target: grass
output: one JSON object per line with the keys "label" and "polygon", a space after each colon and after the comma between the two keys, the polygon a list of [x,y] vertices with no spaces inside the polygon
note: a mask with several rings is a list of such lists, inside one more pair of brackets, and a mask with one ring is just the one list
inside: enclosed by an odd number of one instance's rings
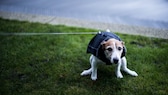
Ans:
{"label": "grass", "polygon": [[[122,34],[116,33],[125,41],[127,48],[127,59],[129,68],[136,71],[140,75],[137,77],[132,77],[123,72],[124,78],[122,79],[117,79],[114,72],[115,66],[116,65],[108,66],[101,65],[98,71],[98,81],[91,81],[90,76],[82,77],[81,78],[80,74],[83,70],[89,68],[90,65],[88,60],[90,55],[86,53],[87,44],[94,35],[52,35],[30,36],[0,36],[0,95],[51,95],[49,94],[56,95],[166,95],[168,91],[168,77],[167,79],[168,73],[167,74],[168,66],[168,40],[164,39],[152,38]],[[62,25],[54,25],[35,23],[23,22],[0,19],[0,32],[11,32],[9,33],[18,32],[46,32],[89,32],[98,31],[98,30],[79,28],[73,27],[69,27]]]}

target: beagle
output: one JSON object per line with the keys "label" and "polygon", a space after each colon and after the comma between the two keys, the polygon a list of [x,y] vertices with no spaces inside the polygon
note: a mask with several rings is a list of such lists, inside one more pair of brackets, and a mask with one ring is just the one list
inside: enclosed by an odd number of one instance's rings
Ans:
{"label": "beagle", "polygon": [[90,62],[91,66],[90,69],[86,70],[84,70],[81,74],[81,76],[87,75],[91,74],[91,78],[92,80],[96,80],[97,78],[97,73],[98,63],[106,63],[106,65],[110,65],[114,63],[117,64],[116,70],[116,74],[117,78],[123,78],[123,76],[121,72],[121,69],[127,73],[133,76],[138,76],[138,74],[134,71],[131,70],[127,68],[127,63],[125,55],[126,53],[126,48],[123,41],[121,41],[120,37],[113,33],[108,30],[104,32],[98,32],[91,40],[88,45],[87,52],[93,54],[90,57]]}

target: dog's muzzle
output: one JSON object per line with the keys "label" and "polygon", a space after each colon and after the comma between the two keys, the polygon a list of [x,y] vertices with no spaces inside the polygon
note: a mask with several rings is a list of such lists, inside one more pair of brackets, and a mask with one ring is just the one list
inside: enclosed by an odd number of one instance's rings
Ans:
{"label": "dog's muzzle", "polygon": [[118,63],[119,59],[115,58],[113,58],[113,61],[116,65]]}

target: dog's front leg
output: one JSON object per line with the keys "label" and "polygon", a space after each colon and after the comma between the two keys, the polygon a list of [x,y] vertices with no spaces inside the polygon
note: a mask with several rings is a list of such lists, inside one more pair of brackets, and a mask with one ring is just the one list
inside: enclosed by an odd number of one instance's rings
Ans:
{"label": "dog's front leg", "polygon": [[116,72],[117,79],[118,78],[123,78],[123,76],[120,70],[121,70],[121,66],[122,64],[120,59],[117,65]]}
{"label": "dog's front leg", "polygon": [[122,65],[122,70],[129,74],[133,76],[138,76],[138,74],[134,71],[131,70],[127,68],[127,61],[125,57],[123,57],[121,61]]}
{"label": "dog's front leg", "polygon": [[91,78],[92,80],[96,80],[97,78],[97,63],[94,58],[91,62],[91,69],[92,67],[91,71],[92,69]]}

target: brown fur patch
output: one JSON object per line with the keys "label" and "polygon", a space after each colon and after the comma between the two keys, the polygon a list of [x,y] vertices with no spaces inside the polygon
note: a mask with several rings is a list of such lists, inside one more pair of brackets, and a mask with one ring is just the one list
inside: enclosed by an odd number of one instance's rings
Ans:
{"label": "brown fur patch", "polygon": [[117,40],[112,38],[113,39],[110,39],[101,43],[103,49],[106,49],[107,46],[111,46],[114,47],[114,42],[115,44],[115,46],[119,47],[118,46],[124,47],[122,46],[124,46],[124,42],[120,41]]}

